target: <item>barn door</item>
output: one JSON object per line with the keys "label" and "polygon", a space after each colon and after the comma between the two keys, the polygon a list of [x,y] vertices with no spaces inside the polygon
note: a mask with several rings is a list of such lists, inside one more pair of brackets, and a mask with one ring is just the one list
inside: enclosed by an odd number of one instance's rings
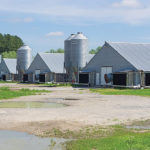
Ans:
{"label": "barn door", "polygon": [[112,73],[112,67],[101,67],[101,85],[111,85],[111,83],[106,83],[105,81],[105,77],[104,79],[105,74],[109,74]]}
{"label": "barn door", "polygon": [[39,81],[40,70],[35,70],[35,81]]}

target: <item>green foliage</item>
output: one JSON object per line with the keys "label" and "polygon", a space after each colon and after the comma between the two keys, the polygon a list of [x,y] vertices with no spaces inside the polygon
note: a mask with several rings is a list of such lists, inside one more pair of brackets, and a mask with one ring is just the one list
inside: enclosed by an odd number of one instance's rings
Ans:
{"label": "green foliage", "polygon": [[16,90],[12,90],[8,87],[0,87],[0,99],[7,99],[23,96],[34,95],[46,92],[47,92],[49,91],[41,90],[36,90],[24,89]]}
{"label": "green foliage", "polygon": [[96,50],[95,49],[91,49],[89,52],[89,54],[96,54]]}
{"label": "green foliage", "polygon": [[99,46],[95,49],[91,49],[89,52],[89,54],[95,54],[100,51],[102,47],[100,46]]}
{"label": "green foliage", "polygon": [[[23,43],[22,39],[17,36],[13,36],[9,34],[3,34],[5,35],[1,34],[0,35],[0,54],[4,53],[5,52],[13,52],[13,53],[17,51],[17,49],[21,47],[23,44]],[[12,57],[12,54],[11,55]]]}
{"label": "green foliage", "polygon": [[128,95],[143,96],[150,96],[150,89],[90,89],[90,91],[94,93],[98,93],[104,95]]}
{"label": "green foliage", "polygon": [[48,50],[50,51],[46,51],[46,53],[64,53],[64,49],[58,48],[60,49],[55,50],[53,49]]}
{"label": "green foliage", "polygon": [[7,52],[3,52],[2,55],[3,58],[16,58],[16,51],[11,51]]}
{"label": "green foliage", "polygon": [[[45,52],[48,53],[64,53],[64,49],[58,48],[60,49],[54,50],[56,49],[51,49],[48,51]],[[95,49],[91,49],[89,52],[89,54],[95,54],[99,51],[100,51],[102,47],[100,46],[99,46]]]}

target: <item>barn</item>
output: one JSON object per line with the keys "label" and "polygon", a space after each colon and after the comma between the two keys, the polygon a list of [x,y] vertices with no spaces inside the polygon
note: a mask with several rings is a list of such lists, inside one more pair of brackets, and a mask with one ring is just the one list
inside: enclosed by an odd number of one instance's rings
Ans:
{"label": "barn", "polygon": [[14,81],[12,80],[17,80],[17,76],[16,65],[16,61],[17,63],[16,59],[13,59],[3,58],[0,64],[0,74],[1,80],[9,80]]}
{"label": "barn", "polygon": [[[35,57],[28,69],[24,75],[23,80],[29,82],[68,82],[68,76],[64,67],[64,53],[38,53]],[[88,63],[94,55],[89,54],[88,57]]]}
{"label": "barn", "polygon": [[150,54],[150,44],[137,43],[133,43],[105,42],[105,43],[102,48],[91,60],[82,71],[83,73],[87,73],[89,74],[89,78],[88,83],[92,86],[104,86],[102,87],[109,86],[130,87],[139,87],[150,86],[150,60],[149,62]]}
{"label": "barn", "polygon": [[26,72],[26,74],[24,76],[24,81],[35,82],[65,82],[67,80],[66,77],[66,73],[64,69],[64,54],[58,53],[38,53],[35,57],[33,61],[30,66]]}

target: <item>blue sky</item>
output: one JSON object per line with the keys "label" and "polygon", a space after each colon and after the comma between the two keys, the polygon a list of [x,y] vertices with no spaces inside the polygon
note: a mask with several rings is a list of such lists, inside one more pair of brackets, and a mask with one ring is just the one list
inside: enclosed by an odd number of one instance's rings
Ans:
{"label": "blue sky", "polygon": [[64,41],[71,33],[75,33],[79,31],[84,33],[88,37],[89,41],[89,49],[94,48],[100,45],[103,45],[105,41],[124,42],[135,42],[150,43],[150,0],[4,0],[0,0],[0,32],[4,34],[8,33],[13,35],[17,35],[21,37],[25,43],[29,45],[33,49],[34,53],[39,52],[43,52],[52,48],[56,49],[64,47]]}

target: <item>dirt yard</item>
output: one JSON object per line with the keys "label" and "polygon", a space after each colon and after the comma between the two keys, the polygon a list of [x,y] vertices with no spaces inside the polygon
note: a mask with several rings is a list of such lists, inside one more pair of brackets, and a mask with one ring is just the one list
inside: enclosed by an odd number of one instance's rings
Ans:
{"label": "dirt yard", "polygon": [[30,96],[11,99],[11,101],[40,101],[62,103],[67,105],[66,107],[58,108],[27,108],[23,109],[19,108],[16,109],[12,108],[11,109],[5,108],[0,108],[0,130],[10,130],[23,131],[31,133],[38,135],[42,135],[42,132],[52,130],[50,129],[57,128],[63,130],[77,130],[86,126],[93,125],[109,125],[121,123],[130,122],[134,120],[141,120],[150,119],[150,98],[146,97],[128,96],[108,96],[90,93],[88,89],[75,88],[69,87],[46,87],[39,85],[15,84],[0,84],[0,86],[8,86],[15,89],[23,88],[38,89],[43,89],[52,91],[53,92],[40,95]]}

